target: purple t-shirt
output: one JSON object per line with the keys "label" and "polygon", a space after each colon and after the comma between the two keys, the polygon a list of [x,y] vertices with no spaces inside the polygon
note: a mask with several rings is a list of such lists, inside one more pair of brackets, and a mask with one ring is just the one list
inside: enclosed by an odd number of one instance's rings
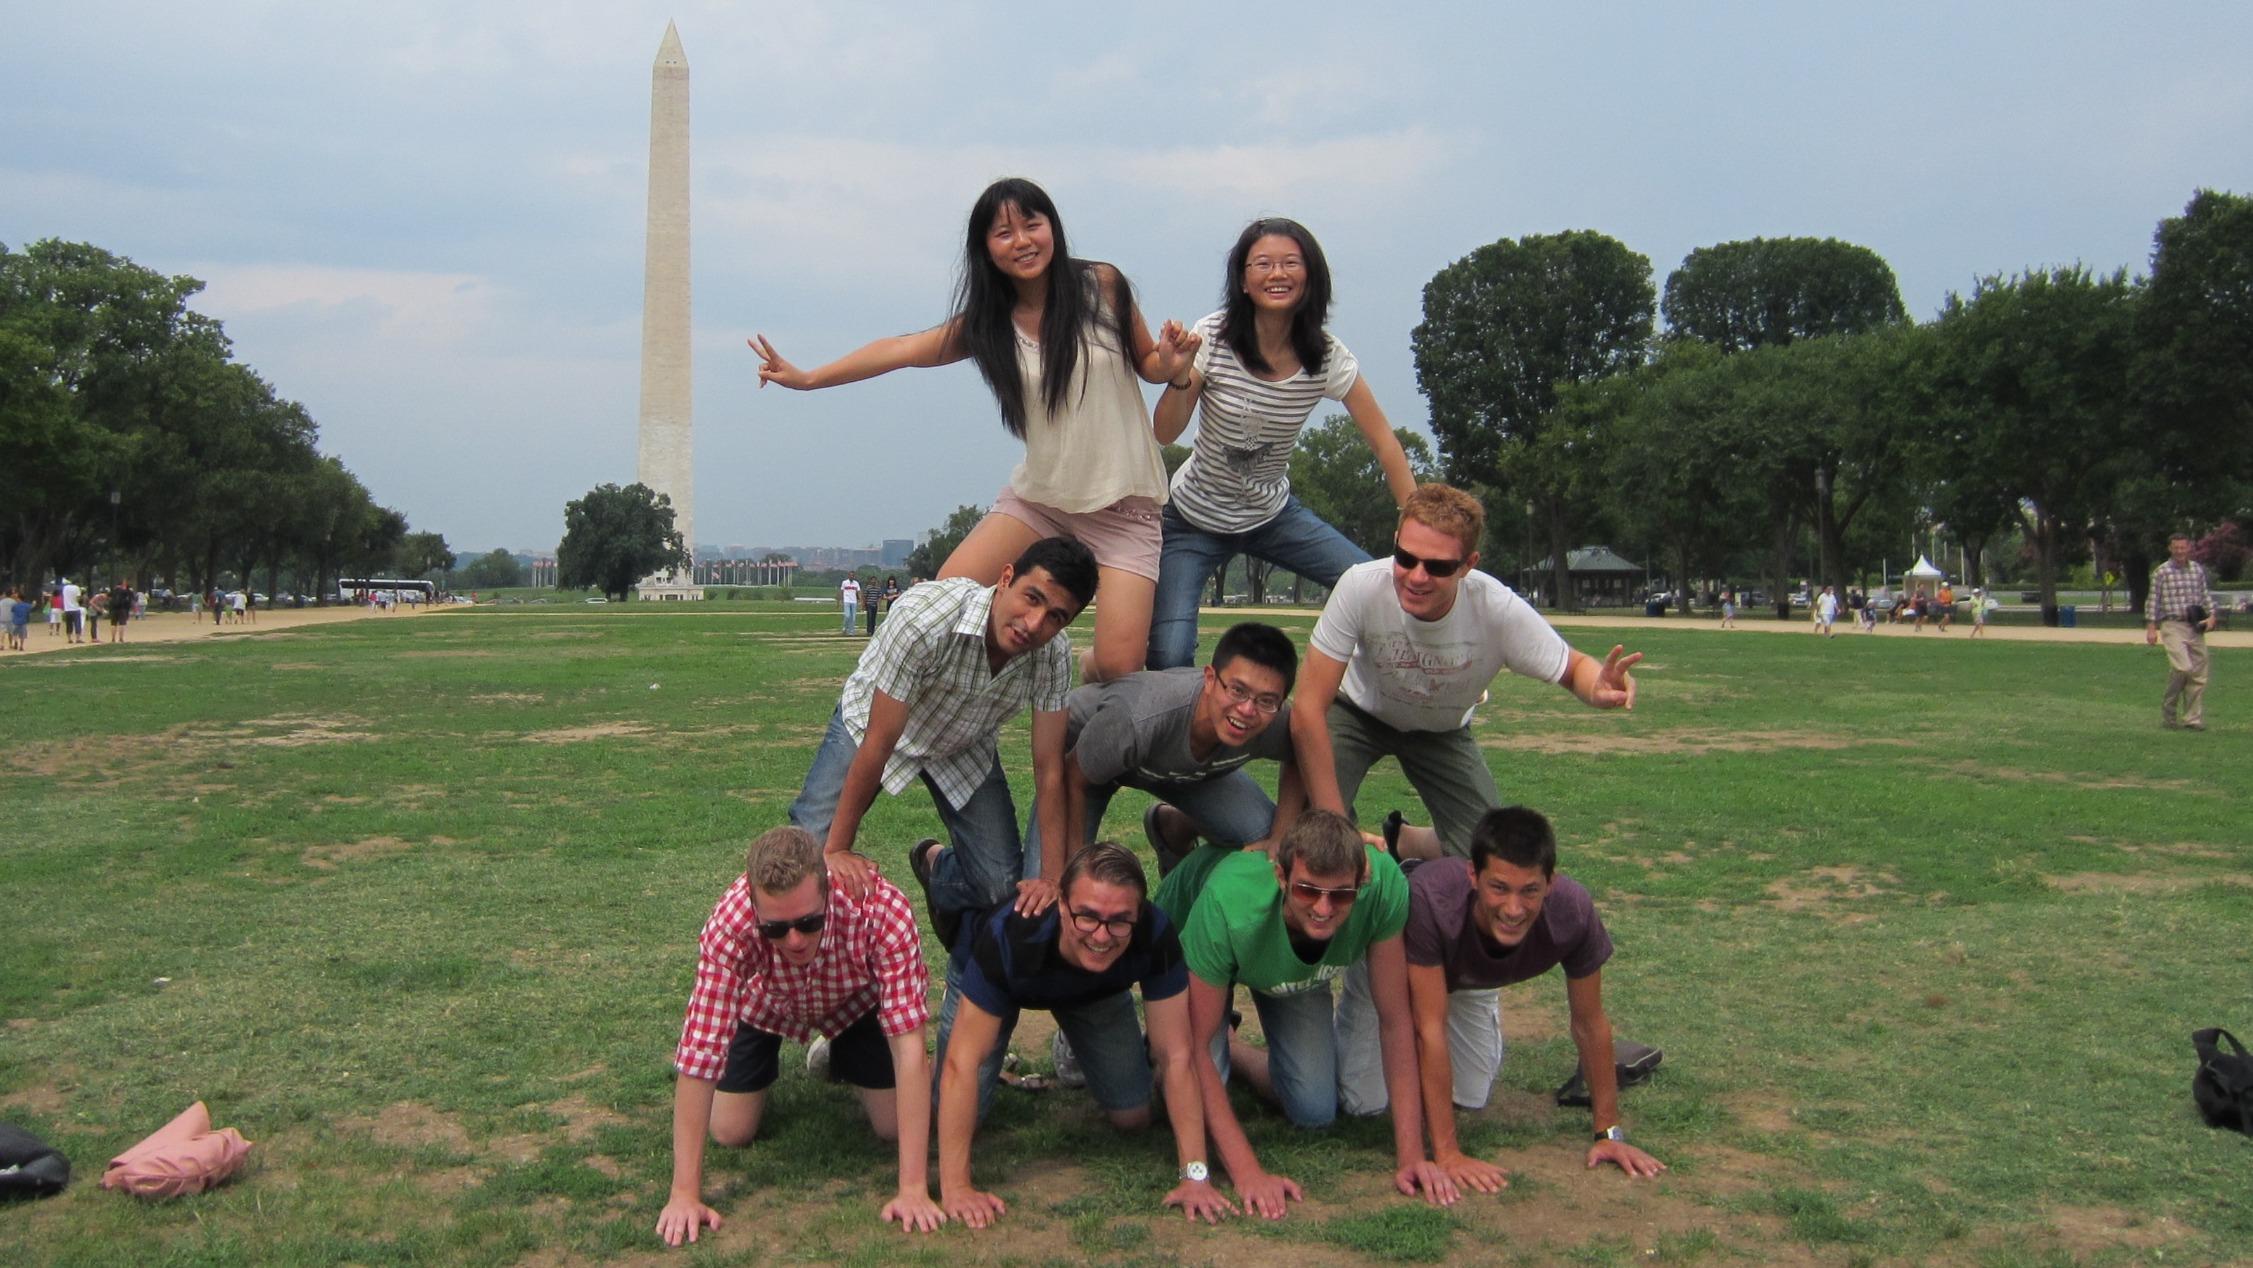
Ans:
{"label": "purple t-shirt", "polygon": [[1482,938],[1469,914],[1474,897],[1471,864],[1465,859],[1441,858],[1419,865],[1409,876],[1409,916],[1402,936],[1409,964],[1445,968],[1448,990],[1486,989],[1530,980],[1561,964],[1568,978],[1580,979],[1599,970],[1614,948],[1585,887],[1561,873],[1555,874],[1540,916],[1519,946],[1500,950]]}

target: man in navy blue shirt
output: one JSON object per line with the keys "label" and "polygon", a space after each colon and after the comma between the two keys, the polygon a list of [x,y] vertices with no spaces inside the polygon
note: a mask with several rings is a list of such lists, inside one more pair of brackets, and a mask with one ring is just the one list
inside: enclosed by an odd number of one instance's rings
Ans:
{"label": "man in navy blue shirt", "polygon": [[[937,1063],[941,1207],[974,1229],[988,1226],[1006,1210],[1002,1199],[972,1186],[971,1141],[990,1100],[1010,1034],[1023,1008],[1049,1009],[1077,1052],[1091,1092],[1115,1128],[1138,1131],[1151,1123],[1152,1058],[1163,1075],[1180,1168],[1178,1185],[1163,1200],[1190,1218],[1216,1222],[1237,1208],[1211,1185],[1204,1157],[1205,1137],[1198,1089],[1192,1068],[1186,968],[1176,931],[1164,913],[1149,902],[1146,876],[1137,858],[1118,845],[1103,842],[1077,853],[1062,872],[1058,904],[1029,917],[1005,902],[969,924],[957,938],[940,1015]],[[1146,1048],[1130,990],[1141,989],[1149,1034]]]}

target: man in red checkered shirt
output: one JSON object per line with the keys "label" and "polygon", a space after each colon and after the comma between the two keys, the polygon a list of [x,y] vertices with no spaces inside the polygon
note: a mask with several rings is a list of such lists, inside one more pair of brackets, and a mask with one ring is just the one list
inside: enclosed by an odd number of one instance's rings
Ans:
{"label": "man in red checkered shirt", "polygon": [[2215,628],[2218,619],[2204,566],[2191,558],[2192,544],[2188,534],[2177,532],[2168,540],[2169,559],[2153,570],[2146,608],[2146,644],[2163,644],[2171,669],[2161,708],[2163,726],[2203,732],[2203,696],[2208,682],[2209,658],[2203,635]]}
{"label": "man in red checkered shirt", "polygon": [[745,1146],[757,1135],[783,1040],[805,1043],[817,1034],[830,1039],[830,1076],[856,1085],[874,1132],[898,1145],[899,1192],[880,1214],[918,1232],[937,1228],[946,1218],[929,1194],[927,1171],[932,1082],[925,1045],[929,984],[914,910],[899,889],[875,875],[857,899],[829,883],[820,841],[795,826],[766,832],[749,847],[745,870],[723,895],[702,931],[697,971],[676,1055],[673,1180],[657,1231],[669,1246],[696,1240],[702,1227],[719,1228],[722,1216],[701,1201],[704,1136],[728,1146]]}

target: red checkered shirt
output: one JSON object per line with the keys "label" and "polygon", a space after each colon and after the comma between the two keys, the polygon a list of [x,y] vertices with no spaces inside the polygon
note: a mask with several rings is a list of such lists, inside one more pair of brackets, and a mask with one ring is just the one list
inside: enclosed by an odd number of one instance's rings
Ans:
{"label": "red checkered shirt", "polygon": [[2155,567],[2147,600],[2146,621],[2154,624],[2167,620],[2185,620],[2187,609],[2194,604],[2213,610],[2213,602],[2205,569],[2195,559],[2178,568],[2171,559]]}
{"label": "red checkered shirt", "polygon": [[832,886],[826,907],[827,921],[816,957],[805,967],[789,966],[754,929],[758,918],[747,878],[740,875],[716,906],[701,935],[699,961],[675,1059],[677,1071],[690,1077],[717,1080],[724,1071],[728,1048],[740,1023],[802,1043],[817,1031],[832,1038],[874,1008],[883,1034],[896,1037],[923,1026],[929,1018],[929,981],[914,911],[900,889],[880,877],[872,878],[866,896],[857,903]]}

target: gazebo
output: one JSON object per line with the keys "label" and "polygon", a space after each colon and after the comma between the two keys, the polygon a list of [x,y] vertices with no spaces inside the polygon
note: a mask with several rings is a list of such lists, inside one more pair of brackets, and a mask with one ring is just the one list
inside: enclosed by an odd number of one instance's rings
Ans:
{"label": "gazebo", "polygon": [[[1605,545],[1591,545],[1567,551],[1566,564],[1577,603],[1588,606],[1621,606],[1630,604],[1642,578],[1647,575],[1643,566],[1627,560]],[[1553,558],[1541,561],[1536,570],[1537,577],[1546,580],[1553,572]]]}
{"label": "gazebo", "polygon": [[1915,564],[1902,575],[1902,589],[1903,593],[1913,593],[1918,586],[1923,586],[1929,595],[1936,595],[1946,575],[1932,564],[1921,553]]}

